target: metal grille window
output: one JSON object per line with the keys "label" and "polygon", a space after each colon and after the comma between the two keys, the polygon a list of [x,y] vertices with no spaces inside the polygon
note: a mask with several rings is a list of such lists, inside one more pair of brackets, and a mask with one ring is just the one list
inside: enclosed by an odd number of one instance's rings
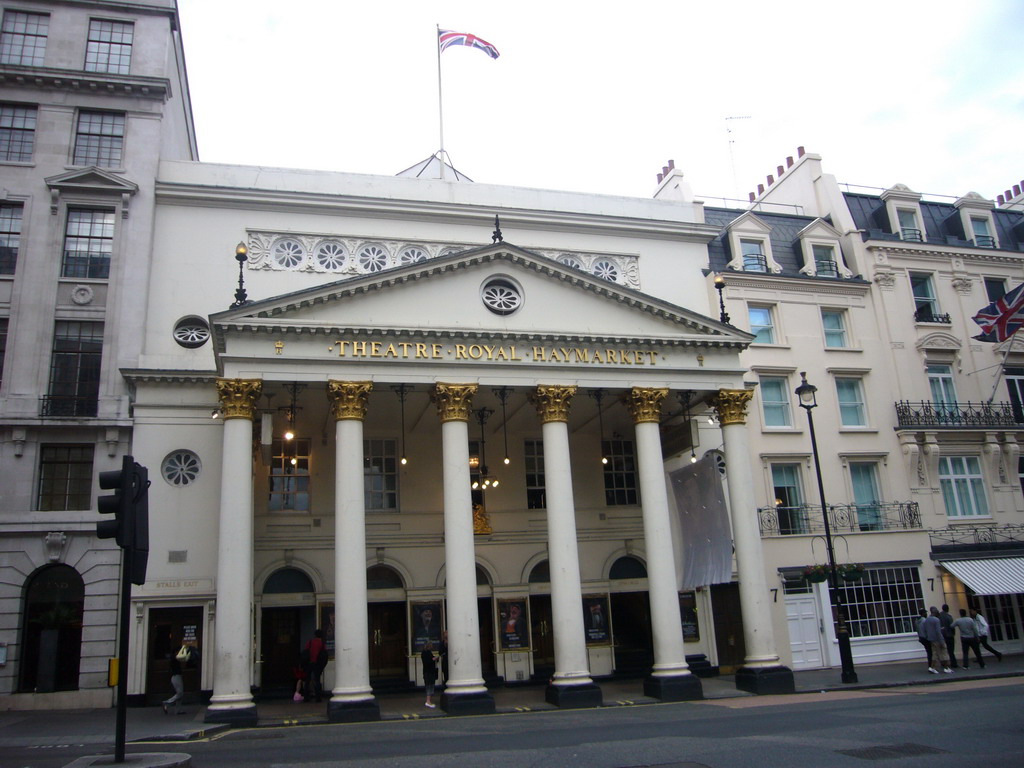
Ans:
{"label": "metal grille window", "polygon": [[824,332],[825,348],[844,348],[848,346],[844,314],[843,310],[831,310],[823,309],[821,312]]}
{"label": "metal grille window", "polygon": [[546,508],[546,500],[543,441],[529,439],[524,441],[524,453],[525,475],[527,498],[527,507],[531,509],[541,509]]}
{"label": "metal grille window", "polygon": [[903,634],[916,632],[917,612],[924,603],[918,568],[914,566],[868,568],[860,582],[841,582],[840,586],[848,609],[849,620],[848,624],[851,637],[867,637]]}
{"label": "metal grille window", "polygon": [[635,505],[639,503],[639,495],[637,487],[636,464],[633,441],[612,439],[603,441],[603,454],[609,461],[604,467],[604,482],[607,506],[624,505]]}
{"label": "metal grille window", "polygon": [[764,420],[765,427],[788,427],[792,426],[788,381],[787,377],[763,376],[760,379],[760,390]]}
{"label": "metal grille window", "polygon": [[75,142],[73,164],[87,166],[91,165],[107,167],[118,167],[121,163],[125,126],[125,113],[88,111],[83,110],[79,112]]}
{"label": "metal grille window", "polygon": [[85,70],[91,72],[125,74],[129,73],[133,39],[133,23],[94,19],[90,21],[85,62]]}
{"label": "metal grille window", "polygon": [[270,469],[268,511],[285,511],[306,512],[310,511],[310,447],[311,441],[307,438],[295,438],[288,440],[277,438],[272,441],[272,459]]}
{"label": "metal grille window", "polygon": [[48,394],[45,400],[44,415],[59,417],[94,417],[97,412],[104,325],[98,322],[58,321],[55,326]]}
{"label": "metal grille window", "polygon": [[987,517],[989,513],[979,459],[975,456],[941,456],[939,462],[939,480],[948,518]]}
{"label": "metal grille window", "polygon": [[0,109],[0,162],[29,162],[33,159],[34,141],[37,119],[37,110],[35,106],[27,106],[8,104],[1,104]]}
{"label": "metal grille window", "polygon": [[48,31],[49,16],[45,14],[11,11],[4,11],[2,29],[0,33],[0,63],[27,66],[43,66]]}
{"label": "metal grille window", "polygon": [[12,276],[15,272],[20,244],[20,240],[22,217],[22,205],[0,205],[0,274]]}
{"label": "metal grille window", "polygon": [[862,381],[858,378],[835,378],[842,427],[862,427],[867,425],[866,412]]}
{"label": "metal grille window", "polygon": [[113,249],[114,225],[114,212],[88,209],[68,209],[63,254],[62,277],[104,279],[109,277],[110,260]]}
{"label": "metal grille window", "polygon": [[364,444],[364,498],[367,511],[398,511],[398,462],[397,441],[392,439],[365,439]]}
{"label": "metal grille window", "polygon": [[90,508],[91,502],[93,463],[93,445],[41,445],[41,447],[39,473],[39,482],[36,508],[41,511],[72,510],[85,510]]}
{"label": "metal grille window", "polygon": [[775,333],[772,314],[772,308],[763,306],[750,306],[748,309],[750,325],[750,332],[756,336],[753,343],[764,344],[772,344],[776,343]]}

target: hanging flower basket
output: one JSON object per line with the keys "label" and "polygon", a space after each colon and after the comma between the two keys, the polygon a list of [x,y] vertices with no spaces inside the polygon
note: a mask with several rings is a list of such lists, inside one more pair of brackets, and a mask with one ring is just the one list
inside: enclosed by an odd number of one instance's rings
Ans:
{"label": "hanging flower basket", "polygon": [[805,568],[803,574],[807,581],[813,583],[819,583],[824,582],[827,580],[829,572],[828,566],[818,564],[820,565],[812,565]]}
{"label": "hanging flower basket", "polygon": [[853,582],[862,580],[866,574],[864,567],[859,564],[845,564],[837,567],[840,577],[847,582]]}

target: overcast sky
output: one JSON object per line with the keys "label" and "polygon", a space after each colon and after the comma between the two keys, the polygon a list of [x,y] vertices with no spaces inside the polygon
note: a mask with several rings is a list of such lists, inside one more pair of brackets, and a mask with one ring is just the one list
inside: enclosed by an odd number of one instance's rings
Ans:
{"label": "overcast sky", "polygon": [[957,196],[973,190],[990,199],[1024,178],[1024,3],[1019,0],[807,2],[709,2],[637,0],[630,2],[383,0],[178,0],[201,159],[205,161],[393,175],[439,150],[436,26],[478,35],[499,48],[499,60],[469,48],[452,47],[442,54],[445,148],[457,168],[477,182],[646,197],[653,193],[658,170],[671,158],[700,196],[745,197],[801,145],[823,156],[825,170],[841,182],[878,187],[902,183],[919,192]]}

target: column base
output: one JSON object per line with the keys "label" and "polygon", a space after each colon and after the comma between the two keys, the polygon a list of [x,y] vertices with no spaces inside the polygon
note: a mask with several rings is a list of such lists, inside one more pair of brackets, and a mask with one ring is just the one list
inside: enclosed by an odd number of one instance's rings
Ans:
{"label": "column base", "polygon": [[700,678],[716,676],[719,674],[719,669],[710,663],[705,654],[689,654],[685,656],[690,672]]}
{"label": "column base", "polygon": [[473,715],[494,714],[496,710],[493,696],[488,692],[457,694],[441,693],[440,707],[448,714],[454,716]]}
{"label": "column base", "polygon": [[735,673],[736,688],[748,692],[761,695],[795,693],[795,683],[793,672],[788,668],[782,665],[768,667],[742,667]]}
{"label": "column base", "polygon": [[703,699],[702,685],[699,678],[692,673],[687,675],[661,676],[648,676],[644,681],[644,695],[667,702],[697,700]]}
{"label": "column base", "polygon": [[338,723],[368,722],[381,720],[379,704],[373,698],[359,701],[328,701],[327,714],[329,722]]}
{"label": "column base", "polygon": [[246,707],[238,708],[215,709],[207,708],[204,718],[204,723],[222,723],[237,727],[255,727],[258,723],[257,708],[254,704]]}
{"label": "column base", "polygon": [[580,685],[556,685],[550,684],[546,687],[545,694],[546,702],[560,708],[590,708],[603,706],[603,695],[599,686],[593,683]]}

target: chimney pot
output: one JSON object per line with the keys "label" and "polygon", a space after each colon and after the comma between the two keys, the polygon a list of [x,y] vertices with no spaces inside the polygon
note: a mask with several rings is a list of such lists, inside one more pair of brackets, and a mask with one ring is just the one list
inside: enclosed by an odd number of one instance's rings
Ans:
{"label": "chimney pot", "polygon": [[758,195],[763,194],[765,188],[763,184],[759,184],[757,185]]}
{"label": "chimney pot", "polygon": [[781,165],[777,166],[777,173],[778,177],[781,177],[784,173],[785,168]]}
{"label": "chimney pot", "polygon": [[756,198],[756,196],[754,192],[750,192],[749,195],[749,200],[750,202],[754,202]]}
{"label": "chimney pot", "polygon": [[805,153],[805,150],[803,146],[798,146],[797,150],[798,156],[799,157],[803,157]]}
{"label": "chimney pot", "polygon": [[1004,194],[1005,198],[1008,200],[1012,199],[1013,195],[1012,196],[1010,189],[1005,189]]}
{"label": "chimney pot", "polygon": [[997,195],[997,204],[1001,207],[1004,203],[1004,197],[1002,194],[998,194],[1000,195]]}
{"label": "chimney pot", "polygon": [[661,183],[664,177],[664,174],[659,172],[657,175],[657,179],[658,183]]}
{"label": "chimney pot", "polygon": [[770,174],[766,176],[768,186],[770,186],[774,183],[774,179],[773,175]]}
{"label": "chimney pot", "polygon": [[663,166],[662,169],[662,174],[665,176],[669,175],[668,174],[669,170],[668,166]]}
{"label": "chimney pot", "polygon": [[786,161],[787,167],[792,167],[794,163],[793,158],[792,156],[787,156]]}
{"label": "chimney pot", "polygon": [[1018,184],[1013,186],[1013,190],[1014,194],[1015,197],[1021,194],[1021,185]]}
{"label": "chimney pot", "polygon": [[668,167],[671,169],[675,169],[674,161],[673,159],[669,159],[668,163]]}

